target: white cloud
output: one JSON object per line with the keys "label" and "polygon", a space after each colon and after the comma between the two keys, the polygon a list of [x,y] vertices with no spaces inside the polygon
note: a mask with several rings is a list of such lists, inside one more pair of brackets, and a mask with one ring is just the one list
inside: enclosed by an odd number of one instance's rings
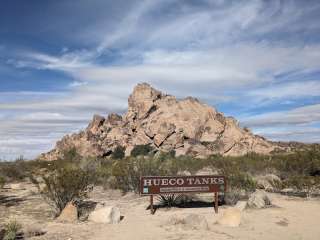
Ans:
{"label": "white cloud", "polygon": [[76,87],[83,86],[88,84],[88,82],[74,81],[70,84],[68,85],[73,88]]}
{"label": "white cloud", "polygon": [[254,129],[256,134],[259,134],[264,136],[271,140],[280,141],[293,141],[291,140],[309,143],[320,143],[320,129],[315,127],[292,126],[288,127],[284,127],[272,128],[273,127],[258,128]]}
{"label": "white cloud", "polygon": [[255,101],[266,101],[267,103],[270,101],[278,101],[281,99],[287,99],[283,102],[286,104],[290,104],[294,103],[288,99],[294,99],[298,100],[302,98],[319,97],[320,93],[320,81],[311,81],[303,80],[298,82],[289,82],[277,84],[273,84],[269,86],[250,91],[247,95],[249,97],[255,99]]}
{"label": "white cloud", "polygon": [[241,119],[242,124],[251,127],[271,126],[284,125],[302,125],[309,124],[320,123],[320,104],[316,104],[297,108],[288,111],[270,112]]}

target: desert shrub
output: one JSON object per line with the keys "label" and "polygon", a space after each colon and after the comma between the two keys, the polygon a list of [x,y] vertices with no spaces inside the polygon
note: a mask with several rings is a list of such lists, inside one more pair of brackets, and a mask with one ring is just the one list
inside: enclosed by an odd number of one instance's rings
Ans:
{"label": "desert shrub", "polygon": [[123,159],[125,156],[125,148],[121,146],[117,146],[111,155],[112,158],[115,159]]}
{"label": "desert shrub", "polygon": [[80,154],[77,151],[76,147],[71,147],[73,148],[68,149],[63,152],[63,157],[64,161],[76,162],[80,160],[81,158]]}
{"label": "desert shrub", "polygon": [[16,220],[11,220],[7,223],[6,223],[4,227],[5,233],[3,240],[15,240],[17,237],[22,227],[21,226]]}
{"label": "desert shrub", "polygon": [[5,177],[6,177],[8,181],[18,181],[23,180],[26,176],[27,178],[26,164],[22,161],[17,161],[13,162],[6,162],[1,164],[0,170],[0,174]]}
{"label": "desert shrub", "polygon": [[197,171],[209,165],[207,159],[200,159],[189,156],[185,156],[173,157],[169,155],[167,155],[167,157],[161,162],[162,166],[162,167],[167,173],[171,175],[175,175],[179,172],[187,171],[191,173],[192,174],[196,173]]}
{"label": "desert shrub", "polygon": [[88,193],[92,190],[92,185],[94,182],[94,176],[87,171],[79,168],[61,168],[49,174],[41,176],[42,179],[45,185],[45,187],[41,189],[39,182],[34,178],[32,178],[33,183],[35,183],[39,190],[41,194],[55,210],[57,215],[64,209],[68,202],[73,201],[77,201],[81,200],[86,197]]}
{"label": "desert shrub", "polygon": [[210,158],[211,162],[210,163],[212,167],[216,168],[220,174],[225,176],[227,179],[227,184],[229,189],[233,189],[244,190],[250,192],[255,190],[256,188],[256,183],[250,174],[248,174],[248,169],[239,162],[238,158],[234,158],[236,157],[227,158],[219,156],[213,156]]}
{"label": "desert shrub", "polygon": [[148,144],[146,145],[137,145],[132,149],[131,154],[132,157],[136,157],[142,155],[140,156],[145,156],[149,154],[152,150],[153,152],[153,147]]}
{"label": "desert shrub", "polygon": [[294,152],[296,153],[277,155],[273,156],[273,163],[274,167],[280,171],[282,175],[283,178],[287,178],[293,175],[302,175],[307,176],[314,175],[318,170],[320,173],[320,151],[315,149],[314,150],[302,151]]}
{"label": "desert shrub", "polygon": [[228,184],[231,188],[244,190],[248,192],[252,192],[255,191],[256,187],[256,183],[252,177],[246,173],[242,172],[235,172],[227,174],[226,175],[227,179],[228,183],[227,181]]}
{"label": "desert shrub", "polygon": [[1,190],[4,186],[5,184],[5,178],[2,176],[0,176],[0,188]]}
{"label": "desert shrub", "polygon": [[114,182],[112,183],[112,187],[120,189],[124,192],[132,191],[132,190],[137,192],[139,188],[139,182],[141,176],[152,175],[165,175],[167,174],[165,170],[162,166],[161,161],[151,156],[145,157],[140,156],[133,158],[135,157],[126,158],[119,160],[115,161],[112,165],[111,170],[111,174],[114,178]]}
{"label": "desert shrub", "polygon": [[309,192],[313,189],[315,188],[319,188],[320,186],[320,177],[307,176],[295,175],[297,176],[292,176],[286,179],[285,179],[283,183],[285,187],[293,188],[297,190]]}
{"label": "desert shrub", "polygon": [[97,169],[96,170],[96,184],[103,186],[104,189],[108,189],[108,188],[112,187],[112,165],[110,164],[103,164]]}

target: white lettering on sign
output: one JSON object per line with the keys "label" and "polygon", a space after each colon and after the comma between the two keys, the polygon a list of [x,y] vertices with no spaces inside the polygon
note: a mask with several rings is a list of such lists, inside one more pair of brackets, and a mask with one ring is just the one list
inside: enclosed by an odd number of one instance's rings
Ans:
{"label": "white lettering on sign", "polygon": [[196,177],[180,178],[169,178],[144,179],[143,184],[143,186],[171,186],[180,185],[178,186],[187,185],[197,185],[222,184],[220,185],[225,184],[224,179],[223,177],[198,177],[194,176]]}
{"label": "white lettering on sign", "polygon": [[144,186],[152,186],[152,179],[144,179]]}

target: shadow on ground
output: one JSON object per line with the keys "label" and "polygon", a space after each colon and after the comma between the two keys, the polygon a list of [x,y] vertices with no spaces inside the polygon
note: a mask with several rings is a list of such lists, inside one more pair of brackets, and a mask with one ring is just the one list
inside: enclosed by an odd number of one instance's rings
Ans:
{"label": "shadow on ground", "polygon": [[[174,207],[177,208],[213,208],[214,206],[214,201],[210,202],[197,200],[198,201],[193,201],[176,204],[175,204],[171,206],[164,205],[158,204],[153,205],[154,212],[158,211],[156,210],[158,209]],[[223,201],[219,201],[218,204],[218,206],[224,205],[224,203]],[[149,205],[146,210],[150,210],[151,206]]]}
{"label": "shadow on ground", "polygon": [[19,205],[20,203],[25,201],[27,199],[19,197],[12,195],[4,196],[0,195],[0,205],[4,205],[6,207],[10,207]]}

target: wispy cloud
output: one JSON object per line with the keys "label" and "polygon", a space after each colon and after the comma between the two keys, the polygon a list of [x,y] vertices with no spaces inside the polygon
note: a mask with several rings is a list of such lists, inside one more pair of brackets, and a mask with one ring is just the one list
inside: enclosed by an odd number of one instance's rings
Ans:
{"label": "wispy cloud", "polygon": [[311,105],[297,108],[288,111],[270,112],[249,117],[242,120],[242,123],[245,125],[255,127],[267,126],[288,125],[305,125],[309,124],[320,123],[320,104]]}

